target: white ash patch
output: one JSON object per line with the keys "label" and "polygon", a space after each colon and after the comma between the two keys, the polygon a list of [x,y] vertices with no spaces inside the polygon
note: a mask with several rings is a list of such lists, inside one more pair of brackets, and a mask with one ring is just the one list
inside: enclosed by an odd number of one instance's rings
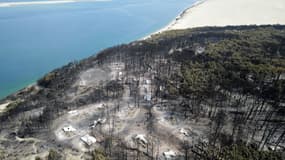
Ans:
{"label": "white ash patch", "polygon": [[104,69],[98,68],[91,68],[81,73],[78,80],[75,84],[75,86],[86,87],[91,86],[95,86],[99,84],[101,82],[107,81],[111,78],[108,71],[107,72],[108,68]]}
{"label": "white ash patch", "polygon": [[5,111],[7,107],[11,102],[6,102],[8,103],[0,104],[0,113]]}
{"label": "white ash patch", "polygon": [[110,74],[111,80],[122,80],[124,78],[124,74],[125,64],[121,62],[116,62],[118,63],[112,63],[107,66],[110,68]]}

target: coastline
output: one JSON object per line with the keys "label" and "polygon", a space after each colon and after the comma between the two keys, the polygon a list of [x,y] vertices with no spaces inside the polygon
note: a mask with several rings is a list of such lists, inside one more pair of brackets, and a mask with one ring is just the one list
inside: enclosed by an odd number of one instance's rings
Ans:
{"label": "coastline", "polygon": [[285,24],[285,6],[285,0],[277,0],[270,2],[263,0],[241,0],[237,1],[231,0],[202,0],[198,1],[188,8],[186,9],[167,25],[159,30],[141,39],[144,40],[149,38],[153,35],[161,33],[165,31],[172,30],[178,30],[182,29],[202,27],[213,26],[221,27],[226,26],[251,25],[272,25]]}
{"label": "coastline", "polygon": [[146,36],[142,38],[141,39],[141,40],[145,40],[146,39],[151,38],[152,35],[159,34],[165,31],[172,30],[171,27],[175,25],[180,19],[184,19],[182,18],[188,13],[186,12],[190,10],[195,7],[196,7],[205,2],[209,0],[199,0],[197,1],[189,7],[186,8],[177,16],[169,23],[164,27]]}

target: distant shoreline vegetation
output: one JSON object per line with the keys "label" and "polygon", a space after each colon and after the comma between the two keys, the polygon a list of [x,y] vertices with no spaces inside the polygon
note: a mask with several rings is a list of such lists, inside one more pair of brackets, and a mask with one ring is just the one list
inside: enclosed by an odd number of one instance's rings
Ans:
{"label": "distant shoreline vegetation", "polygon": [[18,6],[35,5],[45,5],[56,4],[67,3],[84,2],[104,2],[113,1],[111,0],[41,0],[37,1],[27,1],[21,2],[23,1],[9,2],[0,2],[0,8],[3,7],[11,7]]}

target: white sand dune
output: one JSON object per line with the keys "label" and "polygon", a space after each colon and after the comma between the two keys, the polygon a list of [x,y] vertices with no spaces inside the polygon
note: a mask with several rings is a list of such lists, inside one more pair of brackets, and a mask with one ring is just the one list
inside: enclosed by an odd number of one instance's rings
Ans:
{"label": "white sand dune", "polygon": [[0,7],[11,7],[15,6],[32,5],[38,5],[55,4],[66,3],[83,2],[90,2],[107,1],[112,1],[110,0],[48,0],[44,1],[33,1],[17,2],[0,2]]}
{"label": "white sand dune", "polygon": [[159,31],[159,32],[167,30],[180,29],[208,26],[217,26],[240,25],[249,25],[254,24],[258,25],[269,24],[285,24],[285,0],[204,0],[187,9],[181,14],[172,22],[167,26]]}

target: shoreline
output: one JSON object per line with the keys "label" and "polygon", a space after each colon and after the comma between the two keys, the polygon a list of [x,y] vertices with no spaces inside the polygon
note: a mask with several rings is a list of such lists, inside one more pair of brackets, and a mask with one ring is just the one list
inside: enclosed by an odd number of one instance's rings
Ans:
{"label": "shoreline", "polygon": [[263,0],[242,0],[236,1],[232,0],[201,0],[196,2],[191,6],[186,9],[182,12],[173,20],[169,24],[155,32],[140,39],[143,40],[150,38],[154,35],[159,34],[166,31],[173,30],[177,30],[190,28],[205,27],[210,27],[208,26],[217,27],[233,26],[246,25],[280,25],[285,24],[285,6],[285,0],[277,0],[270,2]]}
{"label": "shoreline", "polygon": [[82,2],[99,2],[112,1],[110,0],[47,0],[43,1],[34,1],[18,2],[0,2],[0,8],[5,7],[13,7],[18,6],[35,5],[40,5],[57,4],[69,3]]}
{"label": "shoreline", "polygon": [[183,15],[184,17],[186,13],[187,15],[187,11],[195,7],[196,7],[205,2],[209,0],[198,0],[189,7],[186,8],[175,17],[172,21],[162,28],[140,39],[141,40],[145,40],[149,38],[151,38],[152,34],[153,35],[159,34],[165,31],[172,30],[171,27],[175,25],[179,20],[183,18]]}

